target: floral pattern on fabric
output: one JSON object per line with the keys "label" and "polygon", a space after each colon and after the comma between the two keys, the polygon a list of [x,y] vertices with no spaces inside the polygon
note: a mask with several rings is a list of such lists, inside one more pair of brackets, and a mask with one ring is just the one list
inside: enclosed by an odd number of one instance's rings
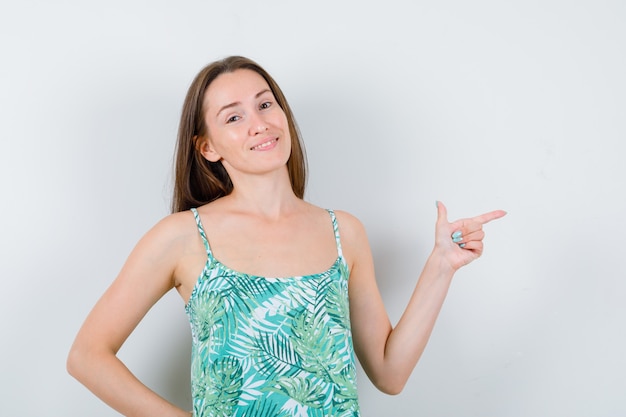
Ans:
{"label": "floral pattern on fabric", "polygon": [[191,326],[193,343],[192,348],[191,385],[195,417],[234,416],[240,417],[285,416],[319,417],[326,416],[359,416],[356,382],[356,371],[349,318],[348,291],[348,268],[342,255],[337,223],[334,213],[329,210],[334,229],[339,255],[333,266],[323,273],[289,278],[271,278],[248,275],[234,271],[223,265],[213,257],[197,211],[192,209],[208,255],[207,262],[186,307]]}

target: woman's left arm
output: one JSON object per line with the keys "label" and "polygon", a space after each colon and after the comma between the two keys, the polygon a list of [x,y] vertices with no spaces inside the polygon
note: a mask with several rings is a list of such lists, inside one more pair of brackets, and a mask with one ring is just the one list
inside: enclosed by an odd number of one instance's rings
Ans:
{"label": "woman's left arm", "polygon": [[435,245],[425,265],[406,308],[397,325],[392,328],[376,283],[373,260],[364,228],[356,218],[344,214],[340,220],[342,226],[342,240],[346,257],[351,271],[349,284],[351,324],[355,351],[365,372],[377,388],[388,394],[396,394],[401,391],[425,348],[448,291],[454,273],[461,267],[476,259],[482,254],[484,233],[482,229],[483,224],[507,214],[500,210],[478,216],[449,223],[445,206],[438,201],[438,216],[436,224]]}

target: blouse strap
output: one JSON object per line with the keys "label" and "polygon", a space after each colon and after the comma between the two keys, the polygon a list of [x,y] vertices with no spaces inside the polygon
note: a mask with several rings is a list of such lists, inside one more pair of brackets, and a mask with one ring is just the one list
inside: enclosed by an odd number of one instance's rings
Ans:
{"label": "blouse strap", "polygon": [[330,209],[326,209],[330,215],[332,222],[335,237],[337,249],[338,257],[342,259],[343,259],[343,256],[341,243],[338,224],[334,211]]}
{"label": "blouse strap", "polygon": [[207,237],[205,232],[198,212],[196,208],[192,208],[190,209],[194,216],[197,226],[200,235],[207,253],[210,254],[211,252]]}

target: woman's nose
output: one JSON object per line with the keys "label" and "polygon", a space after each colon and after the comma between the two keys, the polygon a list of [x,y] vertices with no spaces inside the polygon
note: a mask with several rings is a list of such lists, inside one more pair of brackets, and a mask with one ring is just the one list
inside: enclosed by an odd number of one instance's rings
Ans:
{"label": "woman's nose", "polygon": [[255,129],[255,133],[262,133],[268,130],[267,126],[264,124],[259,124]]}
{"label": "woman's nose", "polygon": [[264,119],[259,115],[255,115],[251,117],[249,121],[250,125],[250,134],[253,135],[257,134],[262,133],[268,130],[268,125]]}

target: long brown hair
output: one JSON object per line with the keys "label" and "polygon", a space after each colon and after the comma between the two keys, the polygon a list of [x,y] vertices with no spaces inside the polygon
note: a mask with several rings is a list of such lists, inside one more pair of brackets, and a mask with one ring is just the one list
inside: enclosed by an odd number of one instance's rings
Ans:
{"label": "long brown hair", "polygon": [[291,140],[291,154],[287,162],[288,173],[293,191],[300,198],[304,197],[306,182],[307,165],[305,151],[295,119],[282,90],[270,75],[257,63],[247,58],[239,56],[231,56],[208,65],[200,71],[193,81],[188,91],[184,102],[179,126],[175,156],[175,176],[172,206],[172,212],[180,212],[205,204],[232,192],[233,184],[221,162],[211,162],[206,160],[196,148],[196,139],[207,135],[208,131],[204,118],[205,111],[203,107],[204,97],[208,87],[219,75],[242,69],[253,70],[264,78],[287,118]]}

